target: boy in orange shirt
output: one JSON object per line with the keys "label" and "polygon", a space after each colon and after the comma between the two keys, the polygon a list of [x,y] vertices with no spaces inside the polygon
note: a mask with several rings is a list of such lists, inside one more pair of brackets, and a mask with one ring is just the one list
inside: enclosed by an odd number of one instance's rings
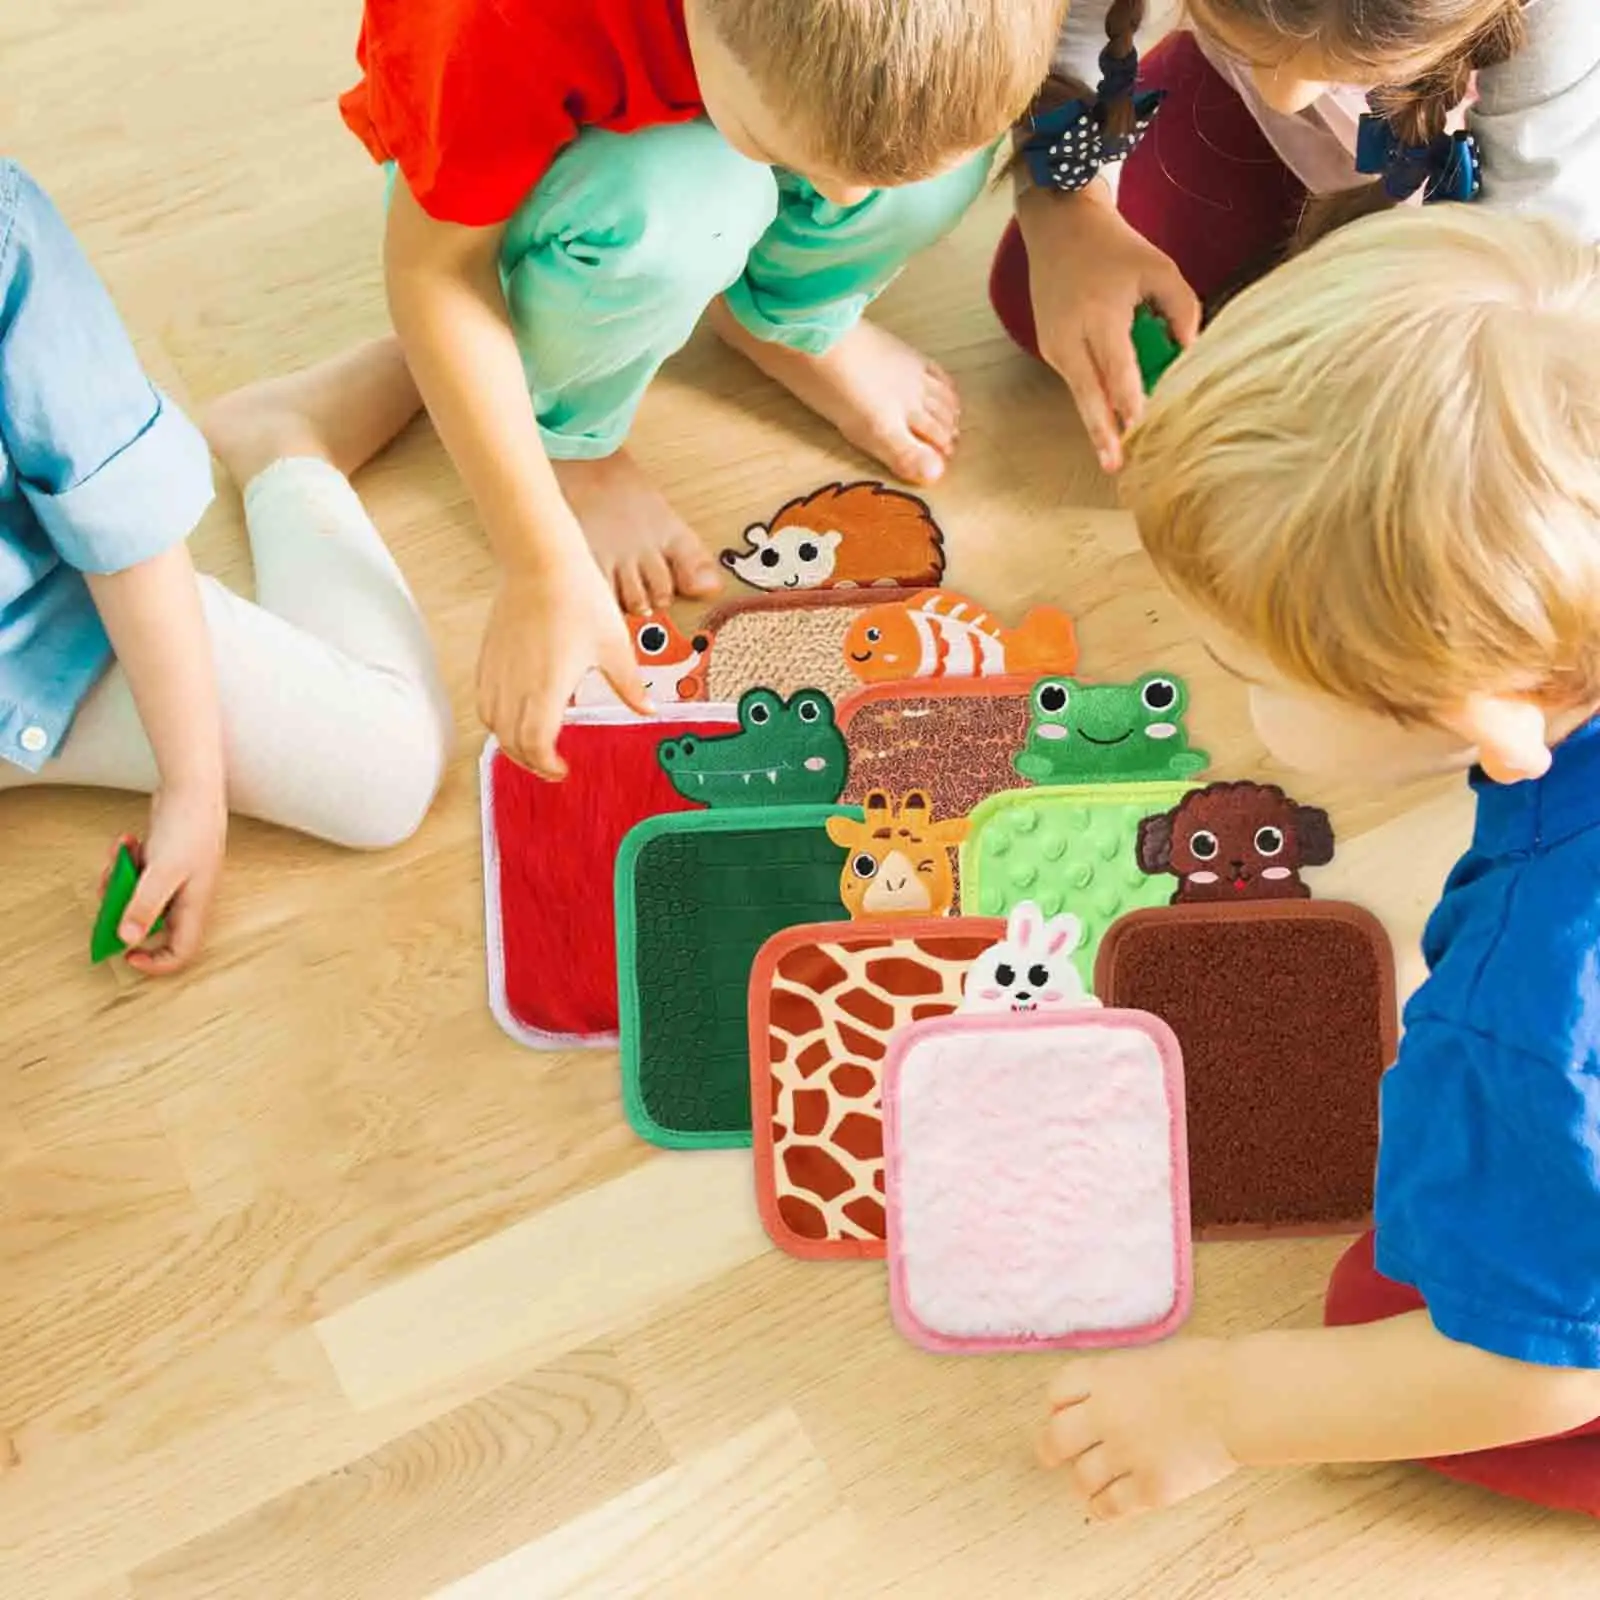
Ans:
{"label": "boy in orange shirt", "polygon": [[707,307],[721,336],[898,475],[921,483],[939,477],[958,434],[958,400],[946,374],[860,315],[908,258],[947,232],[983,187],[993,146],[1044,79],[1064,0],[435,0],[367,0],[360,49],[364,80],[342,100],[344,118],[376,158],[397,167],[385,247],[393,320],[421,392],[481,514],[503,570],[479,665],[479,710],[506,750],[547,777],[564,772],[554,747],[561,709],[584,670],[596,664],[630,704],[644,703],[616,598],[637,612],[713,590],[719,580],[698,540],[621,449],[638,402],[663,360],[686,341]]}

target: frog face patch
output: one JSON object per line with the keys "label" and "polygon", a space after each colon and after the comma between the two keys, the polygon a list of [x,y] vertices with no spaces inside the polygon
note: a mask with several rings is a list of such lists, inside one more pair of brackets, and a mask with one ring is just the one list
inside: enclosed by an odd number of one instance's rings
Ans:
{"label": "frog face patch", "polygon": [[787,700],[767,688],[748,689],[739,702],[739,730],[717,737],[686,736],[663,741],[658,750],[659,763],[676,790],[685,798],[713,808],[834,803],[843,789],[847,772],[846,744],[835,723],[832,702],[820,690],[799,690]]}
{"label": "frog face patch", "polygon": [[1088,685],[1067,677],[1047,677],[1036,684],[1032,695],[1031,722],[1025,748],[1015,759],[1016,771],[1037,784],[1050,785],[1171,780],[1191,776],[1208,766],[1207,753],[1189,748],[1183,719],[1189,705],[1184,681],[1169,673],[1149,672],[1130,684]]}

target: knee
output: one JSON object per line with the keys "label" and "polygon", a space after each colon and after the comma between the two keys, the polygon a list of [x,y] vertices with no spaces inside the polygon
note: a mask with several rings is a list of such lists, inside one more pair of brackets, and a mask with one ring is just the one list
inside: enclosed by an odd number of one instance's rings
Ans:
{"label": "knee", "polygon": [[358,801],[331,831],[333,842],[351,849],[375,852],[394,848],[412,839],[433,806],[455,751],[456,739],[452,713],[441,691],[429,685],[398,685],[393,714],[382,737],[381,755],[365,772]]}
{"label": "knee", "polygon": [[566,149],[508,226],[501,265],[514,315],[569,316],[579,307],[592,312],[589,296],[612,289],[636,307],[655,301],[691,302],[701,308],[737,278],[755,244],[777,215],[777,186],[771,170],[740,155],[706,122],[692,122],[622,135],[591,129]]}

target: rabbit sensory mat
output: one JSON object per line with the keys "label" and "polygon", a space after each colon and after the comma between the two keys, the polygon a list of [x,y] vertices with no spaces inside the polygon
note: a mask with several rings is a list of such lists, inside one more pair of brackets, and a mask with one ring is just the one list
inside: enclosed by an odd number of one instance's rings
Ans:
{"label": "rabbit sensory mat", "polygon": [[785,696],[805,688],[819,689],[836,703],[857,685],[844,657],[844,640],[857,616],[888,599],[912,599],[921,591],[881,589],[867,590],[838,589],[753,596],[721,605],[707,615],[704,626],[715,637],[708,666],[708,693],[714,701],[736,701],[748,688],[765,687]]}
{"label": "rabbit sensory mat", "polygon": [[1141,872],[1136,853],[1138,829],[1147,817],[1168,811],[1189,791],[1186,783],[1130,783],[1010,790],[982,802],[972,813],[971,828],[961,854],[963,910],[972,915],[1003,916],[1023,901],[1034,901],[1048,917],[1069,909],[1082,921],[1084,937],[1075,958],[1084,982],[1091,982],[1096,952],[1108,926],[1125,912],[1169,900],[1171,881]]}
{"label": "rabbit sensory mat", "polygon": [[851,814],[828,806],[777,806],[661,814],[644,821],[623,840],[616,867],[617,962],[624,1103],[630,1122],[643,1138],[674,1149],[742,1146],[751,1143],[749,1045],[747,1002],[750,973],[757,953],[769,936],[796,923],[842,921],[846,914],[838,896],[842,852],[827,836],[828,819]]}
{"label": "rabbit sensory mat", "polygon": [[875,482],[834,483],[787,503],[766,524],[756,523],[745,530],[746,550],[723,549],[721,564],[749,586],[768,591],[882,586],[916,588],[936,585],[943,576],[945,559],[943,534],[925,502],[913,495]]}
{"label": "rabbit sensory mat", "polygon": [[659,767],[657,749],[664,738],[723,734],[736,726],[734,708],[707,705],[673,718],[642,719],[618,707],[569,710],[557,745],[570,766],[563,784],[546,783],[507,759],[490,740],[480,763],[488,980],[493,1013],[511,1037],[537,1048],[614,1044],[618,1025],[614,909],[611,885],[616,854],[628,830],[648,816],[689,809]]}
{"label": "rabbit sensory mat", "polygon": [[959,1016],[917,1024],[896,1036],[886,1068],[884,1099],[891,1302],[897,1324],[912,1341],[934,1351],[971,1352],[1126,1344],[1164,1337],[1183,1322],[1191,1300],[1191,1279],[1182,1061],[1172,1033],[1158,1019],[1136,1013],[1090,1010],[1050,1016]]}
{"label": "rabbit sensory mat", "polygon": [[1115,924],[1100,947],[1095,990],[1108,1006],[1139,1008],[1169,1023],[1184,1050],[1195,1225],[1202,1235],[1337,1232],[1359,1224],[1370,1212],[1376,1152],[1379,1078],[1394,1056],[1397,1034],[1394,963],[1387,936],[1370,913],[1335,902],[1279,900],[1240,904],[1183,904],[1136,912]]}
{"label": "rabbit sensory mat", "polygon": [[903,922],[808,925],[785,929],[762,946],[750,978],[749,1049],[757,1199],[768,1234],[787,1253],[809,1259],[879,1258],[884,1254],[885,1218],[880,1074],[893,1032],[906,1024],[956,1012],[971,964],[1000,940],[1006,929],[999,921],[948,919]]}

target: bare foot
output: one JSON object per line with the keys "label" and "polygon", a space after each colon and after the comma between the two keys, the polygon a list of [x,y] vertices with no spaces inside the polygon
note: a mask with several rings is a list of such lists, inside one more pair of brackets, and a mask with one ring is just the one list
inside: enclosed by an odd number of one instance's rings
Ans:
{"label": "bare foot", "polygon": [[421,410],[421,401],[397,338],[390,334],[299,372],[243,387],[213,402],[200,416],[201,427],[212,449],[241,489],[273,462],[288,457],[313,457],[329,461],[348,477],[379,452]]}
{"label": "bare foot", "polygon": [[624,608],[638,615],[667,607],[677,595],[701,599],[722,588],[718,569],[694,532],[685,524],[625,450],[603,459],[552,462],[563,492],[584,530],[594,556],[614,586]]}
{"label": "bare foot", "polygon": [[709,323],[722,340],[786,388],[818,415],[833,423],[846,439],[875,458],[906,482],[929,483],[942,477],[959,436],[960,400],[951,378],[937,365],[876,324],[862,320],[829,351],[814,357],[752,336],[719,299],[707,312]]}

